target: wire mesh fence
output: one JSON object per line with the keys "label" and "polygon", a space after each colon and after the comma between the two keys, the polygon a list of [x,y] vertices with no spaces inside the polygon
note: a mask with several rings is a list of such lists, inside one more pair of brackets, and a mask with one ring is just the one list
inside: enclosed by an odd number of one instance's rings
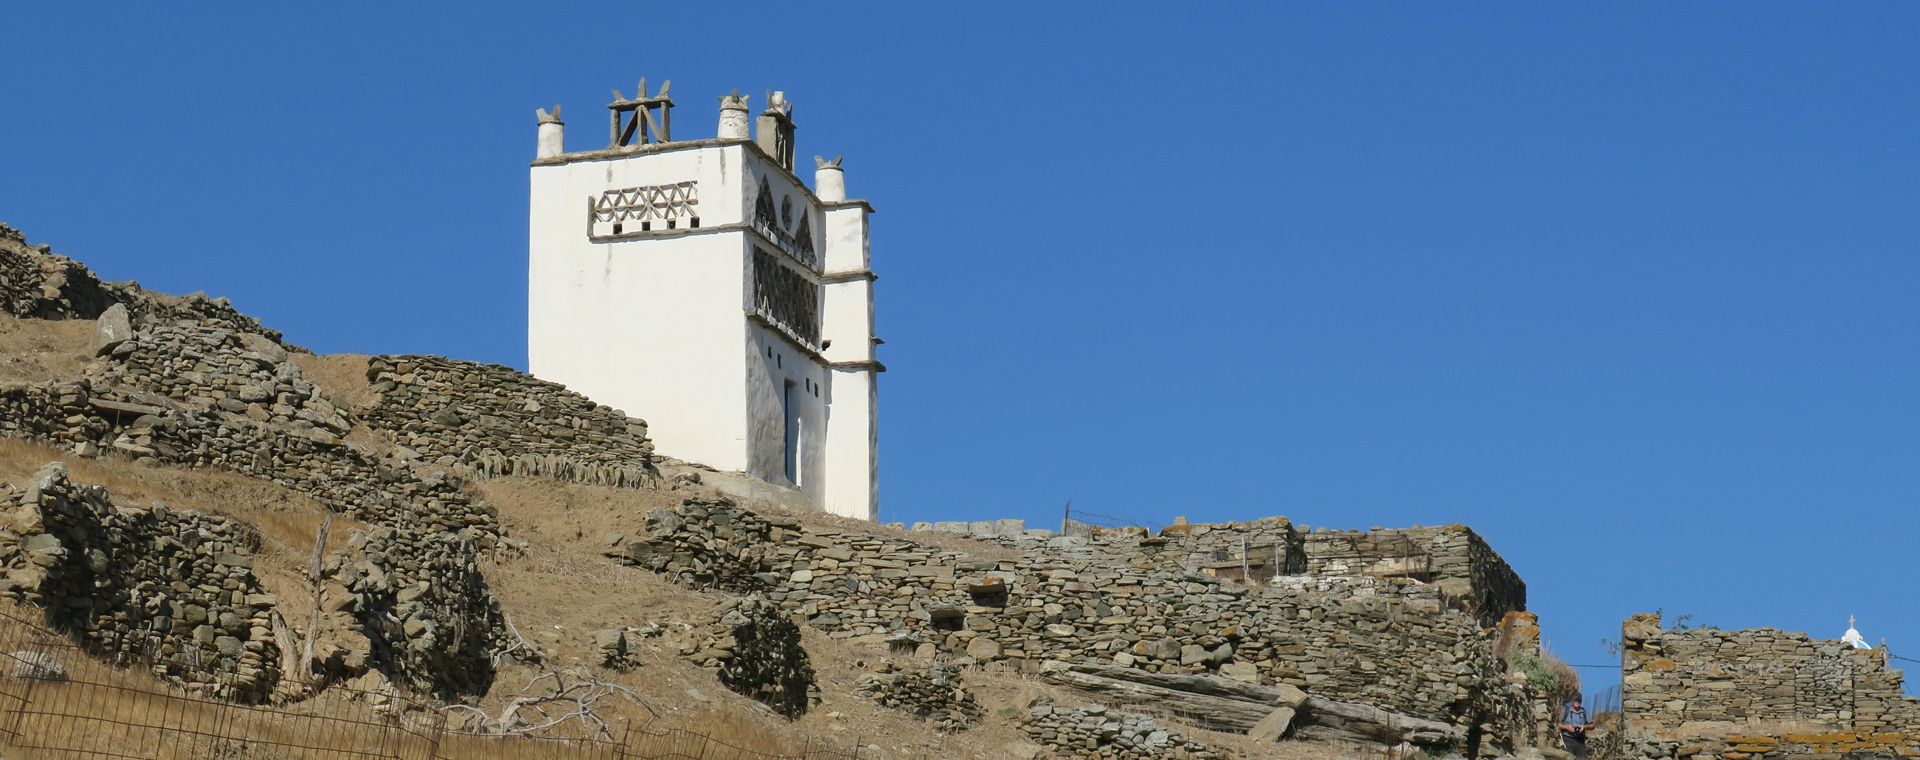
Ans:
{"label": "wire mesh fence", "polygon": [[859,750],[806,739],[802,752],[781,754],[748,748],[702,731],[627,725],[610,737],[546,737],[478,732],[450,724],[442,705],[391,694],[366,692],[335,686],[295,705],[250,706],[216,698],[217,688],[184,689],[162,684],[153,671],[167,668],[161,657],[149,662],[106,661],[62,634],[0,611],[0,740],[10,759],[23,749],[26,757],[150,760],[482,760],[507,757],[516,760],[859,760]]}

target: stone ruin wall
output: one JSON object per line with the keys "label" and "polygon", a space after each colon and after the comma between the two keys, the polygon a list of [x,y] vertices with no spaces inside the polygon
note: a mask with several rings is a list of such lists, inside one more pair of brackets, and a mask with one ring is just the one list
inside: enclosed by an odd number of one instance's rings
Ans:
{"label": "stone ruin wall", "polygon": [[1633,730],[1657,734],[1706,729],[1739,733],[1756,724],[1792,728],[1799,732],[1855,731],[1874,733],[1920,729],[1920,701],[1903,696],[1901,672],[1890,667],[1885,650],[1855,650],[1837,641],[1811,639],[1808,635],[1765,628],[1729,631],[1707,628],[1664,630],[1659,614],[1639,614],[1623,624],[1622,708]]}
{"label": "stone ruin wall", "polygon": [[1284,576],[1270,585],[1253,586],[1118,557],[1052,553],[1044,547],[1029,549],[1020,560],[989,560],[902,539],[800,525],[796,521],[759,515],[722,502],[690,501],[681,507],[650,514],[643,535],[620,541],[609,556],[692,584],[760,595],[835,637],[905,637],[957,662],[1010,661],[1035,671],[1048,661],[1101,663],[1156,672],[1221,674],[1248,680],[1296,685],[1316,695],[1355,702],[1467,728],[1512,714],[1513,689],[1478,620],[1447,606],[1439,588],[1405,579]]}
{"label": "stone ruin wall", "polygon": [[271,615],[277,600],[262,589],[252,570],[258,536],[234,520],[156,506],[146,509],[116,508],[103,488],[72,485],[63,465],[54,464],[42,470],[24,492],[8,494],[0,483],[0,507],[7,519],[0,526],[0,562],[6,567],[0,595],[46,608],[49,624],[74,636],[90,650],[111,661],[126,664],[152,664],[156,674],[194,691],[244,702],[264,702],[280,679],[280,653],[272,634]]}
{"label": "stone ruin wall", "polygon": [[[273,482],[372,525],[372,537],[355,548],[368,561],[349,566],[356,615],[376,651],[375,664],[398,683],[450,697],[484,692],[492,674],[490,647],[505,635],[496,605],[478,568],[479,553],[503,548],[503,535],[495,511],[454,478],[385,459],[343,438],[356,422],[350,411],[325,399],[267,332],[248,332],[218,319],[198,318],[189,322],[111,326],[103,316],[101,354],[81,381],[0,385],[0,437],[28,439],[79,454],[229,471]],[[156,297],[148,313],[201,316],[196,303],[219,315],[220,302]],[[0,270],[0,290],[17,289],[11,274]],[[90,534],[95,541],[110,540],[109,534]]]}
{"label": "stone ruin wall", "polygon": [[1135,555],[1166,570],[1202,573],[1220,578],[1266,580],[1284,576],[1409,578],[1436,586],[1452,604],[1473,614],[1486,628],[1496,626],[1506,613],[1525,611],[1525,585],[1516,572],[1482,538],[1464,525],[1357,531],[1303,530],[1282,516],[1244,522],[1188,523],[1183,519],[1154,534],[1143,528],[1101,529],[1070,523],[1066,541],[1050,531],[1027,529],[1021,520],[1009,520],[915,524],[914,529],[964,536],[1022,549],[1045,545],[1061,552],[1077,552],[1087,557]]}
{"label": "stone ruin wall", "polygon": [[652,487],[660,482],[646,423],[552,383],[539,380],[508,367],[425,356],[373,356],[366,374],[379,400],[364,412],[368,422],[397,445],[435,465],[460,468],[476,477],[537,476],[590,485],[624,488]]}
{"label": "stone ruin wall", "polygon": [[280,343],[282,335],[235,309],[225,298],[211,298],[199,293],[181,297],[147,291],[134,282],[102,282],[84,264],[54,253],[46,245],[30,245],[19,230],[0,224],[0,312],[22,318],[57,319],[96,319],[113,304],[125,304],[136,324],[145,325],[209,321],[239,332],[253,333]]}
{"label": "stone ruin wall", "polygon": [[1524,582],[1485,540],[1464,525],[1453,525],[1370,531],[1314,531],[1304,535],[1306,572],[1311,575],[1363,575],[1412,577],[1437,584],[1450,598],[1461,601],[1488,627],[1496,625],[1506,613],[1526,610],[1526,591]]}

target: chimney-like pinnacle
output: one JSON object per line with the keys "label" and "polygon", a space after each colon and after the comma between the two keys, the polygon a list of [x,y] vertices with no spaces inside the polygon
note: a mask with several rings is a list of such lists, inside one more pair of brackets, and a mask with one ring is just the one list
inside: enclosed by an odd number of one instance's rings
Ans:
{"label": "chimney-like pinnacle", "polygon": [[717,137],[721,139],[747,139],[749,135],[749,109],[747,103],[748,96],[742,96],[736,88],[728,95],[720,97],[720,110]]}

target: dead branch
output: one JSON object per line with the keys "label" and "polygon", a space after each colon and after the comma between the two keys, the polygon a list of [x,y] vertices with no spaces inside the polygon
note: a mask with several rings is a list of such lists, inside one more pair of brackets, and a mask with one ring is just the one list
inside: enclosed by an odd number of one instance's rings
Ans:
{"label": "dead branch", "polygon": [[518,696],[509,699],[496,716],[471,705],[450,705],[443,708],[447,713],[467,716],[468,726],[490,734],[532,736],[545,736],[564,723],[575,722],[589,728],[602,739],[613,740],[611,728],[599,712],[607,702],[624,700],[646,711],[650,719],[658,714],[635,693],[626,687],[603,680],[584,669],[576,668],[569,671],[549,671],[532,678]]}

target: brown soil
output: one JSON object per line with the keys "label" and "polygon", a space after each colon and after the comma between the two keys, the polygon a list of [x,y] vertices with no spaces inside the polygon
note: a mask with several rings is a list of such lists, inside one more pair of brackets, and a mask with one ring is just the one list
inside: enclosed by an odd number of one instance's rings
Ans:
{"label": "brown soil", "polygon": [[95,323],[90,320],[22,320],[0,313],[0,382],[41,382],[51,380],[75,380],[83,376],[91,356],[88,349],[94,335]]}
{"label": "brown soil", "polygon": [[[886,663],[895,668],[924,667],[910,657],[889,654],[881,644],[833,639],[805,628],[804,643],[820,676],[823,702],[793,722],[723,688],[713,676],[679,656],[679,642],[710,619],[728,597],[676,586],[653,574],[619,565],[602,555],[617,535],[638,535],[647,513],[706,491],[611,490],[532,478],[506,478],[476,484],[484,498],[496,507],[511,537],[528,548],[489,561],[487,577],[517,633],[544,652],[547,668],[580,667],[637,692],[644,704],[617,707],[606,715],[614,726],[682,728],[723,737],[732,744],[766,751],[798,751],[812,744],[879,747],[874,758],[1001,758],[1027,742],[1015,723],[1022,694],[1053,691],[1033,677],[1005,664],[970,674],[967,682],[989,712],[981,726],[945,737],[925,722],[881,707],[855,692],[861,677]],[[118,505],[141,506],[156,503],[232,516],[254,525],[264,535],[258,574],[296,620],[310,602],[305,574],[325,511],[316,501],[267,482],[227,473],[153,466],[110,458],[86,459],[28,442],[0,440],[0,482],[23,487],[48,461],[66,461],[76,483],[106,485]],[[0,318],[0,382],[79,378],[85,371],[93,325],[88,321],[56,322]],[[302,372],[338,404],[355,408],[372,402],[364,357],[294,354]],[[794,517],[807,525],[898,537],[1000,560],[1018,557],[1010,548],[946,535],[915,533],[815,512],[796,512],[746,505]],[[660,625],[662,636],[637,641],[638,668],[624,673],[609,672],[595,663],[591,636],[600,629]],[[495,712],[545,669],[508,665],[481,706]],[[1247,752],[1248,757],[1310,758],[1363,757],[1362,753],[1323,745],[1290,743]],[[1245,737],[1212,734],[1169,725],[1201,741],[1246,752]],[[334,520],[328,543],[336,552],[357,524],[342,516]],[[391,448],[376,434],[361,428],[355,436],[378,449]],[[1058,696],[1060,704],[1078,704],[1070,697]]]}
{"label": "brown soil", "polygon": [[300,368],[302,375],[320,389],[331,402],[352,409],[361,409],[372,405],[378,398],[366,376],[369,363],[369,356],[354,354],[319,355],[299,352],[292,352],[289,359]]}

